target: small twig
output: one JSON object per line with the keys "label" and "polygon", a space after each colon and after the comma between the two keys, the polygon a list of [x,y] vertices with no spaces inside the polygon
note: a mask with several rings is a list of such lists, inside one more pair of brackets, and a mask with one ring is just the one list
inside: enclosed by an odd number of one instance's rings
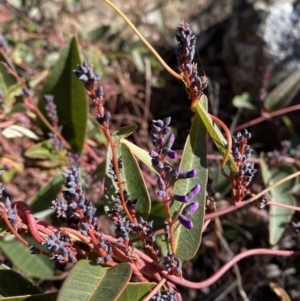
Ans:
{"label": "small twig", "polygon": [[142,300],[145,301],[149,301],[158,291],[163,285],[166,281],[166,280],[164,277],[155,287],[147,296],[147,297]]}

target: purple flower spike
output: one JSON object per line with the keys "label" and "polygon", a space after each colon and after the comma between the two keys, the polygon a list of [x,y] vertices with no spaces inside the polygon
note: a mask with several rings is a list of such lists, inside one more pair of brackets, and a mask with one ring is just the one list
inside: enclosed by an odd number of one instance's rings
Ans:
{"label": "purple flower spike", "polygon": [[199,193],[201,188],[199,184],[198,184],[194,186],[187,195],[188,199],[189,200],[193,198]]}
{"label": "purple flower spike", "polygon": [[171,159],[175,159],[177,157],[177,153],[175,151],[168,149],[166,152],[167,156]]}
{"label": "purple flower spike", "polygon": [[164,181],[161,176],[158,176],[157,181],[157,182],[159,189],[163,191],[166,190],[166,185]]}
{"label": "purple flower spike", "polygon": [[199,206],[199,203],[197,202],[192,202],[189,204],[183,209],[182,214],[183,215],[186,217],[189,217],[193,215],[197,210]]}
{"label": "purple flower spike", "polygon": [[182,215],[180,215],[179,214],[178,219],[183,226],[188,229],[192,229],[193,227],[193,222],[186,217]]}
{"label": "purple flower spike", "polygon": [[181,202],[186,203],[188,201],[188,197],[186,195],[174,194],[173,197],[173,199],[178,201]]}
{"label": "purple flower spike", "polygon": [[197,170],[193,169],[187,172],[184,172],[179,174],[178,179],[185,179],[194,178],[197,174]]}

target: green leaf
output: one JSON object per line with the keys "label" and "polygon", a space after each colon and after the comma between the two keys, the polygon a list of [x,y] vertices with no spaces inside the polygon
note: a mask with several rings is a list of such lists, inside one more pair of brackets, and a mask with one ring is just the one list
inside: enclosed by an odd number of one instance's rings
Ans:
{"label": "green leaf", "polygon": [[[79,52],[76,40],[73,36],[70,41],[69,45],[63,50],[58,61],[55,66],[40,96],[38,105],[40,109],[46,117],[46,113],[44,107],[44,95],[49,94],[54,95],[54,101],[57,106],[57,111],[59,119],[59,124],[63,126],[62,133],[63,136],[71,146],[74,153],[81,153],[84,144],[85,138],[88,115],[88,102],[83,84],[79,81],[73,73],[73,69],[76,69],[76,65],[81,63],[80,62]],[[50,132],[44,125],[42,128],[45,133]]]}
{"label": "green leaf", "polygon": [[[290,222],[294,211],[292,210],[276,206],[270,206],[269,217],[269,241],[271,245],[275,245],[281,237],[285,229],[285,225]],[[282,166],[270,169],[268,167],[264,159],[262,153],[261,158],[261,163],[260,163],[262,175],[265,186],[270,186],[282,179],[295,172],[294,168],[290,166]],[[294,178],[281,184],[271,189],[270,193],[271,195],[271,201],[288,205],[292,206],[296,206],[296,201],[294,197],[290,193],[293,188],[297,182],[297,178]]]}
{"label": "green leaf", "polygon": [[49,293],[45,294],[27,295],[26,295],[5,298],[0,298],[0,301],[21,301],[56,301],[57,295],[57,293]]}
{"label": "green leaf", "polygon": [[47,71],[49,70],[45,70],[41,72],[34,76],[28,81],[28,85],[30,88],[34,88],[36,86],[41,82],[47,77],[49,72]]}
{"label": "green leaf", "polygon": [[265,110],[270,111],[275,111],[287,106],[298,92],[300,88],[300,69],[298,70],[297,70],[291,74],[284,80],[273,89],[267,97],[263,103]]}
{"label": "green leaf", "polygon": [[128,284],[125,289],[121,295],[117,300],[118,301],[142,301],[151,291],[156,285],[156,283],[128,283]]}
{"label": "green leaf", "polygon": [[42,211],[49,208],[51,205],[51,201],[55,199],[57,195],[61,190],[62,185],[64,181],[64,179],[61,174],[59,174],[48,182],[43,188],[39,190],[39,192],[29,200],[29,203],[31,208],[34,213]]}
{"label": "green leaf", "polygon": [[122,127],[115,132],[114,131],[113,136],[114,140],[120,140],[129,136],[137,129],[137,125],[133,125],[131,126],[126,126]]}
{"label": "green leaf", "polygon": [[71,301],[75,300],[86,301],[84,300],[93,301],[112,301],[117,299],[125,289],[127,284],[130,279],[132,271],[129,263],[122,263],[110,268],[105,268],[99,265],[94,264],[87,260],[82,260],[77,263],[68,276],[59,292],[57,301]]}
{"label": "green leaf", "polygon": [[25,246],[12,235],[6,235],[0,239],[0,248],[7,258],[13,263],[16,268],[22,272],[25,276],[46,279],[55,279],[60,278],[53,274],[54,262],[50,261],[48,257],[44,255],[33,255],[28,247]]}
{"label": "green leaf", "polygon": [[137,200],[136,213],[137,217],[142,216],[144,219],[148,217],[151,209],[151,202],[147,187],[138,164],[135,159],[130,150],[124,143],[119,145],[122,157],[123,167],[121,171],[122,179],[125,183],[124,184],[124,188],[129,195],[131,200]]}
{"label": "green leaf", "polygon": [[43,292],[39,289],[39,288],[29,281],[21,276],[20,274],[12,270],[5,269],[1,269],[0,272],[0,296],[2,297],[6,297],[20,295],[24,295],[39,294]]}
{"label": "green leaf", "polygon": [[[195,114],[188,138],[187,138],[184,149],[180,165],[182,173],[196,168],[197,172],[196,177],[191,179],[179,180],[174,184],[174,193],[179,194],[187,194],[196,184],[200,184],[201,188],[200,192],[193,200],[199,202],[199,207],[195,214],[191,218],[194,225],[193,229],[189,230],[180,225],[175,233],[175,241],[176,255],[183,260],[188,260],[194,257],[200,245],[206,198],[206,188],[208,173],[206,157],[207,155],[206,145],[207,133],[205,124],[198,114]],[[174,202],[171,208],[172,215],[176,213],[181,205],[179,202]],[[202,98],[203,105],[207,107],[206,98]]]}
{"label": "green leaf", "polygon": [[150,156],[148,152],[125,139],[123,139],[122,138],[121,143],[126,145],[135,156],[145,164],[154,172],[158,175],[159,175],[159,171],[153,167],[152,163],[151,162],[152,158]]}
{"label": "green leaf", "polygon": [[233,105],[237,108],[243,108],[247,109],[252,110],[256,109],[256,107],[254,103],[252,102],[253,100],[250,94],[251,93],[245,92],[240,95],[235,96],[233,99]]}
{"label": "green leaf", "polygon": [[17,125],[12,125],[6,128],[2,131],[2,135],[7,138],[10,138],[21,137],[25,136],[34,140],[38,140],[39,138],[34,132],[27,128]]}
{"label": "green leaf", "polygon": [[62,151],[55,150],[52,145],[50,140],[49,140],[38,143],[34,145],[30,148],[25,151],[25,157],[36,160],[45,160],[49,167],[54,167],[59,166],[66,162],[66,158],[65,154],[66,152],[64,150]]}
{"label": "green leaf", "polygon": [[[139,166],[129,148],[124,144],[120,143],[117,137],[114,137],[116,142],[116,146],[117,158],[122,157],[122,163],[123,167],[121,170],[121,178],[123,182],[123,190],[126,190],[129,196],[132,201],[137,199],[136,215],[145,218],[149,215],[151,208],[151,202],[150,197]],[[107,152],[106,166],[105,185],[105,191],[104,196],[106,207],[106,211],[114,207],[115,203],[116,191],[118,191],[118,186],[114,180],[113,176],[108,173],[110,164],[112,160],[112,151],[110,146]],[[121,136],[124,137],[123,133]]]}
{"label": "green leaf", "polygon": [[[225,154],[227,150],[227,142],[223,135],[221,133],[217,126],[213,123],[211,118],[200,103],[201,102],[198,102],[196,106],[197,111],[201,118],[209,134],[222,155],[226,155]],[[235,163],[231,155],[230,155],[228,159],[227,164],[229,166],[230,170],[236,173],[238,172],[238,168]],[[204,94],[200,100],[202,102],[207,102],[207,98]]]}

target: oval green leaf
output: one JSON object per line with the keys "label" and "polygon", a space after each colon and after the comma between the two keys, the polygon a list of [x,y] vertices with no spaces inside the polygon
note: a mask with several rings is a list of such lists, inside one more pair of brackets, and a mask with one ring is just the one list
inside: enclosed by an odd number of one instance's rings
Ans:
{"label": "oval green leaf", "polygon": [[137,200],[136,211],[136,215],[144,218],[147,218],[150,212],[151,208],[151,202],[147,187],[138,164],[135,158],[128,147],[124,143],[119,145],[122,157],[123,167],[121,171],[122,179],[125,183],[124,184],[124,188],[129,195],[131,200]]}
{"label": "oval green leaf", "polygon": [[[292,210],[276,206],[270,206],[269,217],[269,241],[271,245],[275,245],[281,237],[285,229],[285,225],[290,222],[294,211]],[[260,163],[263,180],[266,187],[274,184],[280,180],[295,172],[294,168],[290,166],[282,166],[270,169],[268,167],[264,160],[262,154]],[[296,202],[295,198],[291,195],[291,191],[297,183],[297,178],[294,178],[281,184],[270,190],[271,197],[271,201],[288,205],[295,206]]]}
{"label": "oval green leaf", "polygon": [[[73,73],[73,71],[80,62],[79,52],[76,40],[73,36],[70,41],[68,46],[63,50],[57,63],[56,63],[40,96],[38,106],[42,112],[46,117],[46,113],[44,109],[44,95],[49,94],[54,95],[54,101],[57,106],[57,111],[59,119],[59,124],[63,126],[62,133],[63,136],[71,146],[73,152],[78,153],[82,151],[85,139],[88,114],[88,102],[83,84],[79,81]],[[45,133],[50,132],[43,124],[42,128]]]}
{"label": "oval green leaf", "polygon": [[80,260],[71,271],[64,283],[58,295],[57,301],[71,301],[76,300],[85,301],[111,301],[118,300],[118,298],[122,293],[126,287],[130,279],[132,271],[129,263],[122,263],[110,268],[105,268],[99,265],[94,264],[87,260]]}
{"label": "oval green leaf", "polygon": [[[189,135],[186,141],[180,165],[182,171],[184,172],[193,169],[197,169],[197,175],[195,178],[184,180],[178,180],[174,186],[174,193],[181,194],[187,194],[196,184],[200,184],[201,188],[200,192],[193,200],[199,202],[199,207],[198,209],[191,219],[194,225],[193,229],[189,230],[181,225],[178,228],[175,234],[175,241],[176,255],[183,260],[188,260],[194,257],[200,245],[202,229],[204,217],[206,195],[205,197],[208,174],[207,163],[206,159],[207,153],[207,133],[205,124],[198,114],[195,114]],[[174,202],[171,211],[173,215],[176,213],[180,206],[179,202]],[[206,109],[207,105],[206,98],[201,98]]]}
{"label": "oval green leaf", "polygon": [[125,289],[121,295],[117,300],[118,301],[142,301],[151,291],[156,285],[156,283],[128,283]]}
{"label": "oval green leaf", "polygon": [[148,152],[141,148],[137,146],[131,142],[125,139],[122,139],[120,143],[125,144],[136,157],[145,164],[154,172],[158,175],[159,175],[159,171],[154,168],[151,162],[152,158],[150,157],[149,152]]}
{"label": "oval green leaf", "polygon": [[113,136],[114,140],[119,140],[123,138],[125,138],[129,136],[137,129],[137,125],[132,125],[130,126],[126,126],[122,127],[115,132],[114,131]]}
{"label": "oval green leaf", "polygon": [[5,255],[13,264],[16,268],[22,272],[25,276],[46,279],[56,279],[60,278],[53,274],[54,262],[50,261],[48,257],[44,255],[40,255],[32,254],[29,248],[24,245],[19,241],[15,239],[13,235],[6,235],[0,239],[0,249]]}

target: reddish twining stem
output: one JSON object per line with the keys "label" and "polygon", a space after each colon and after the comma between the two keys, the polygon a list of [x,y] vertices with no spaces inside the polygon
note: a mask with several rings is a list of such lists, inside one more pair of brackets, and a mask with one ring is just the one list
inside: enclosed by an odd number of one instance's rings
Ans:
{"label": "reddish twining stem", "polygon": [[287,257],[290,256],[300,256],[300,251],[286,251],[266,249],[252,249],[239,254],[228,262],[212,276],[206,280],[201,282],[196,283],[173,275],[168,275],[167,271],[162,271],[162,274],[168,279],[174,283],[181,286],[188,287],[194,289],[200,289],[208,287],[214,283],[222,276],[235,264],[242,259],[250,256],[257,255],[270,255]]}
{"label": "reddish twining stem", "polygon": [[44,239],[43,238],[39,233],[37,228],[36,226],[36,222],[35,218],[32,213],[31,209],[27,203],[20,201],[14,201],[16,202],[12,202],[12,207],[16,205],[17,207],[18,213],[21,218],[22,218],[24,223],[28,225],[32,238],[34,238],[35,241],[39,243],[42,243]]}

